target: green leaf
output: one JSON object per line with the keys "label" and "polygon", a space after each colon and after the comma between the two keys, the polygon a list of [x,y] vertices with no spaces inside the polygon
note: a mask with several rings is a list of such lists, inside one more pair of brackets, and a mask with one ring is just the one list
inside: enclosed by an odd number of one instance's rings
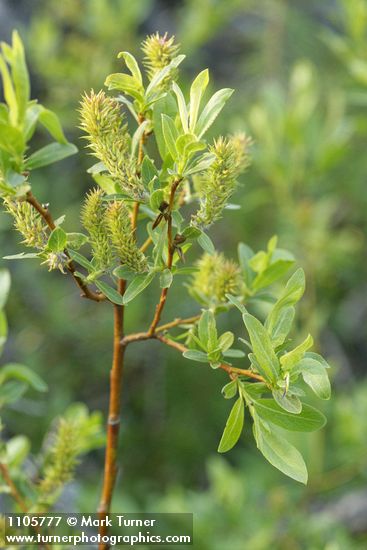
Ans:
{"label": "green leaf", "polygon": [[22,435],[20,435],[11,438],[6,444],[6,463],[10,465],[13,468],[17,467],[19,468],[27,457],[31,449],[31,444],[28,438]]}
{"label": "green leaf", "polygon": [[48,240],[47,247],[49,251],[56,252],[62,252],[66,248],[68,239],[66,234],[64,230],[60,227],[56,227],[52,232]]}
{"label": "green leaf", "polygon": [[288,281],[282,293],[270,312],[266,321],[266,326],[270,333],[272,333],[275,325],[278,321],[278,317],[283,308],[289,307],[295,305],[299,301],[303,294],[305,289],[305,277],[304,272],[300,267],[291,277]]}
{"label": "green leaf", "polygon": [[331,391],[330,383],[325,366],[318,361],[307,357],[302,360],[297,367],[301,370],[301,374],[305,382],[314,392],[319,398],[326,400],[330,399]]}
{"label": "green leaf", "polygon": [[280,436],[268,427],[266,423],[254,412],[254,433],[257,446],[260,451],[263,455],[274,467],[278,469],[286,475],[306,485],[308,476],[307,469],[302,456],[296,448],[290,444],[287,440]]}
{"label": "green leaf", "polygon": [[305,340],[298,346],[292,350],[280,357],[281,367],[283,371],[290,371],[303,357],[305,353],[313,344],[313,339],[310,334],[309,334]]}
{"label": "green leaf", "polygon": [[205,69],[196,77],[191,86],[190,91],[190,125],[189,127],[191,132],[194,132],[197,120],[200,105],[202,97],[206,89],[209,82],[209,73],[208,69]]}
{"label": "green leaf", "polygon": [[2,268],[0,270],[0,311],[5,306],[8,296],[10,288],[11,282],[9,270]]}
{"label": "green leaf", "polygon": [[205,107],[202,112],[197,123],[196,128],[196,133],[199,138],[201,138],[213,123],[223,108],[226,102],[230,97],[234,90],[227,88],[218,91],[214,94]]}
{"label": "green leaf", "polygon": [[184,357],[191,360],[200,362],[204,363],[208,363],[208,359],[207,354],[201,351],[197,350],[188,350],[183,353]]}
{"label": "green leaf", "polygon": [[144,134],[145,130],[146,130],[150,123],[150,121],[146,120],[144,120],[138,127],[134,133],[132,138],[131,147],[131,159],[133,159],[139,146],[139,143]]}
{"label": "green leaf", "polygon": [[277,404],[283,409],[293,414],[299,414],[302,409],[302,403],[298,397],[298,396],[292,394],[290,391],[286,392],[282,389],[275,389],[271,392]]}
{"label": "green leaf", "polygon": [[140,83],[141,86],[143,82],[142,79],[142,75],[140,69],[136,60],[133,55],[132,55],[128,52],[124,51],[119,53],[117,57],[119,58],[123,57],[126,64],[135,80]]}
{"label": "green leaf", "polygon": [[173,275],[171,270],[167,268],[161,273],[160,278],[160,287],[163,288],[168,288],[171,286],[173,279]]}
{"label": "green leaf", "polygon": [[27,384],[14,380],[12,380],[0,386],[0,407],[8,403],[12,403],[16,401],[26,392],[27,388]]}
{"label": "green leaf", "polygon": [[17,157],[20,157],[24,151],[25,145],[23,136],[19,129],[8,124],[0,122],[0,148]]}
{"label": "green leaf", "polygon": [[209,353],[214,350],[218,347],[217,334],[216,323],[214,313],[210,310],[204,310],[200,318],[198,325],[198,333],[200,341],[205,350],[209,352]]}
{"label": "green leaf", "polygon": [[113,273],[117,278],[126,280],[130,280],[134,278],[137,274],[125,265],[120,265],[122,266],[119,266],[113,270]]}
{"label": "green leaf", "polygon": [[142,95],[143,89],[140,83],[132,76],[125,74],[119,73],[115,73],[108,76],[105,81],[105,86],[107,86],[109,90],[117,90],[121,91],[130,95],[139,101],[141,101],[143,97]]}
{"label": "green leaf", "polygon": [[177,110],[177,105],[171,93],[167,95],[161,99],[154,105],[153,112],[153,120],[154,132],[159,152],[162,159],[165,160],[167,153],[167,149],[164,136],[163,137],[162,122],[162,114],[168,115],[172,118],[175,118]]}
{"label": "green leaf", "polygon": [[233,296],[230,294],[226,294],[226,297],[230,303],[231,303],[236,307],[238,308],[241,313],[245,313],[246,311],[246,309],[242,302],[240,298]]}
{"label": "green leaf", "polygon": [[64,134],[60,121],[58,117],[55,113],[48,109],[42,107],[38,117],[40,122],[47,130],[50,134],[58,143],[63,144],[68,144],[67,140]]}
{"label": "green leaf", "polygon": [[278,377],[279,371],[279,363],[274,351],[272,345],[269,335],[262,324],[253,316],[245,312],[243,319],[249,334],[254,354],[255,355],[262,375],[268,380],[274,383]]}
{"label": "green leaf", "polygon": [[303,404],[302,411],[298,414],[293,414],[281,408],[276,402],[271,399],[258,399],[254,404],[256,411],[263,419],[289,431],[308,432],[319,430],[326,424],[326,418],[320,411],[306,404]]}
{"label": "green leaf", "polygon": [[238,391],[238,385],[237,380],[232,380],[232,381],[228,383],[224,386],[223,387],[221,391],[225,399],[230,399],[236,396],[236,395]]}
{"label": "green leaf", "polygon": [[178,67],[181,62],[185,59],[185,55],[180,55],[175,58],[166,66],[155,74],[152,79],[146,90],[146,99],[150,99],[151,93],[156,91],[155,88],[157,88],[160,84],[169,74],[171,70]]}
{"label": "green leaf", "polygon": [[70,143],[64,144],[54,142],[40,149],[34,153],[26,160],[25,164],[25,168],[31,170],[45,166],[56,162],[75,154],[78,150],[76,146]]}
{"label": "green leaf", "polygon": [[158,172],[152,160],[147,156],[145,156],[142,163],[141,170],[142,177],[144,185],[146,186],[152,181],[154,177],[158,176]]}
{"label": "green leaf", "polygon": [[34,389],[40,392],[45,392],[48,388],[46,383],[33,371],[29,368],[25,366],[18,364],[14,363],[10,363],[0,368],[0,385],[4,384],[7,380],[12,379],[16,379],[20,381],[25,383]]}
{"label": "green leaf", "polygon": [[70,249],[68,249],[68,251],[72,260],[76,262],[86,269],[88,272],[92,272],[95,270],[93,265],[89,260],[79,253],[74,250]]}
{"label": "green leaf", "polygon": [[243,243],[239,243],[238,248],[238,256],[240,265],[243,272],[245,284],[250,289],[254,275],[253,271],[251,268],[249,263],[254,254],[253,250],[250,247]]}
{"label": "green leaf", "polygon": [[2,56],[0,54],[0,72],[2,77],[3,87],[3,91],[4,97],[9,109],[9,113],[10,121],[13,126],[16,126],[18,122],[18,106],[17,99],[12,81],[10,75],[8,68]]}
{"label": "green leaf", "polygon": [[67,245],[72,247],[74,249],[78,249],[82,246],[88,242],[88,236],[82,233],[74,232],[70,233],[67,233]]}
{"label": "green leaf", "polygon": [[27,68],[25,60],[24,49],[22,42],[17,31],[13,31],[12,39],[13,53],[12,57],[11,68],[18,108],[19,123],[24,120],[27,105],[30,98],[30,82]]}
{"label": "green leaf", "polygon": [[124,295],[123,300],[124,305],[128,304],[132,300],[146,288],[153,280],[155,276],[156,272],[149,272],[151,273],[137,275],[131,282],[128,287]]}
{"label": "green leaf", "polygon": [[158,212],[161,205],[164,200],[164,191],[161,189],[157,189],[151,194],[150,199],[150,205],[152,209],[154,212]]}
{"label": "green leaf", "polygon": [[244,352],[242,350],[238,349],[229,349],[222,353],[224,357],[233,358],[242,358],[246,356]]}
{"label": "green leaf", "polygon": [[168,116],[166,114],[162,114],[162,128],[163,134],[167,148],[174,161],[177,157],[177,151],[175,143],[179,135],[173,120]]}
{"label": "green leaf", "polygon": [[217,345],[220,349],[222,353],[227,352],[232,345],[234,341],[234,335],[231,331],[227,331],[220,336],[218,340]]}
{"label": "green leaf", "polygon": [[218,447],[218,452],[223,453],[229,451],[237,442],[241,434],[243,428],[244,420],[244,405],[243,398],[240,396],[236,401],[233,406],[230,412],[223,434]]}
{"label": "green leaf", "polygon": [[291,329],[295,314],[295,307],[292,306],[281,309],[273,325],[271,333],[271,337],[272,343],[275,348],[283,344]]}
{"label": "green leaf", "polygon": [[188,113],[185,100],[182,92],[178,85],[174,81],[172,84],[172,88],[176,96],[180,115],[180,118],[183,130],[186,135],[189,131],[188,122]]}
{"label": "green leaf", "polygon": [[96,279],[95,284],[100,291],[113,303],[118,305],[122,305],[124,304],[123,297],[118,291],[103,281],[97,280]]}
{"label": "green leaf", "polygon": [[206,233],[202,232],[198,238],[197,241],[201,248],[206,252],[211,255],[215,253],[215,247],[212,241],[209,236]]}
{"label": "green leaf", "polygon": [[276,281],[280,278],[294,265],[294,261],[288,260],[278,260],[272,264],[268,267],[262,272],[258,274],[252,284],[252,288],[255,292],[270,285]]}
{"label": "green leaf", "polygon": [[34,258],[38,258],[40,256],[36,253],[25,253],[23,252],[18,254],[5,256],[4,255],[3,259],[10,260],[18,260]]}
{"label": "green leaf", "polygon": [[184,170],[184,175],[187,176],[192,175],[199,172],[202,172],[208,169],[214,161],[215,159],[215,155],[210,153],[203,154],[205,155],[200,156]]}

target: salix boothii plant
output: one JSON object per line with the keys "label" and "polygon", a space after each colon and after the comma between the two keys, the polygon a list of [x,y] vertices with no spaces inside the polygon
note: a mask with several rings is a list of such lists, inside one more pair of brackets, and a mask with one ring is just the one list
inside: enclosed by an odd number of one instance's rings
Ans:
{"label": "salix boothii plant", "polygon": [[[205,95],[209,80],[208,70],[202,71],[194,80],[186,98],[178,83],[178,67],[184,59],[172,37],[156,35],[147,38],[143,45],[145,76],[134,56],[126,52],[120,52],[124,72],[108,75],[105,84],[108,91],[88,92],[83,96],[80,109],[81,126],[91,152],[99,160],[88,171],[95,180],[95,187],[86,196],[80,213],[85,234],[66,231],[63,217],[54,220],[47,205],[42,205],[31,192],[32,170],[76,152],[75,147],[67,143],[56,116],[31,100],[23,84],[28,81],[20,40],[15,34],[11,55],[4,55],[0,65],[7,102],[1,105],[1,189],[7,211],[12,215],[26,245],[35,249],[31,254],[54,268],[70,272],[84,296],[97,302],[107,302],[114,310],[114,346],[103,493],[99,509],[103,513],[109,511],[116,478],[122,366],[127,345],[152,338],[175,349],[190,360],[205,363],[229,376],[229,382],[223,388],[224,398],[236,398],[219,445],[219,452],[228,451],[238,440],[242,430],[245,408],[253,419],[256,445],[268,461],[287,475],[305,484],[308,472],[301,455],[287,439],[287,431],[306,431],[320,429],[326,421],[322,413],[302,402],[306,383],[321,399],[329,399],[330,390],[325,359],[310,350],[312,337],[294,346],[290,337],[296,304],[302,296],[305,286],[303,270],[297,269],[284,285],[283,278],[295,263],[291,254],[278,247],[276,237],[270,239],[266,250],[255,253],[246,244],[240,244],[238,263],[217,252],[205,230],[221,217],[238,184],[238,179],[249,163],[250,138],[243,134],[207,141],[206,134],[234,91],[228,88],[217,91],[208,100]],[[157,278],[161,289],[151,321],[144,332],[125,335],[123,325],[124,309]],[[166,301],[175,276],[190,275],[187,285],[191,294],[203,308],[188,319],[177,318],[173,321],[160,324]],[[244,322],[237,347],[233,348],[234,334],[228,331],[218,335],[216,316],[227,310],[239,310]],[[45,126],[57,142],[29,155],[28,144],[37,120]],[[188,263],[197,245],[205,251],[202,257],[192,268],[183,264],[186,255]],[[255,314],[254,301],[268,304],[260,318]],[[151,158],[154,139],[160,158]],[[124,111],[130,113],[133,124],[128,124]],[[6,61],[11,65],[12,77],[8,72]]]}

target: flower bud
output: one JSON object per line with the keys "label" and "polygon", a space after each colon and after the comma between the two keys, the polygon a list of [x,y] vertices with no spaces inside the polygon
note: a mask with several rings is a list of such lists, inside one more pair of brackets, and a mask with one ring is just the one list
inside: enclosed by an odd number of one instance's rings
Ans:
{"label": "flower bud", "polygon": [[241,294],[243,287],[243,283],[239,266],[235,262],[226,259],[224,255],[220,253],[216,253],[212,255],[205,253],[197,263],[198,270],[193,277],[192,282],[192,288],[194,296],[196,296],[204,303],[218,304],[227,302],[226,293],[237,295]]}
{"label": "flower bud", "polygon": [[82,224],[89,234],[93,257],[96,263],[97,268],[101,269],[105,269],[112,263],[112,255],[109,242],[108,234],[108,230],[105,219],[105,205],[102,199],[103,195],[103,191],[99,189],[94,189],[87,194],[82,208],[81,217]]}

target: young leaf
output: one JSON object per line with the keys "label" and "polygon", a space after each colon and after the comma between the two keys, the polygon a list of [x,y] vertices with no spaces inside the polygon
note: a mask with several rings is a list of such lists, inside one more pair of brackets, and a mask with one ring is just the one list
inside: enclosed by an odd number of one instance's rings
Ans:
{"label": "young leaf", "polygon": [[308,476],[307,469],[302,456],[297,449],[286,440],[270,429],[267,424],[254,412],[254,433],[257,446],[260,451],[263,455],[273,466],[281,471],[286,475],[306,485]]}
{"label": "young leaf", "polygon": [[254,404],[256,410],[259,416],[265,420],[290,431],[307,432],[315,431],[320,429],[326,424],[326,418],[320,411],[306,404],[303,404],[302,411],[298,414],[293,414],[281,408],[276,402],[271,399],[258,399]]}
{"label": "young leaf", "polygon": [[1,268],[0,271],[0,311],[4,307],[9,293],[11,281],[9,272],[7,269]]}
{"label": "young leaf", "polygon": [[284,260],[280,259],[273,263],[260,273],[256,277],[252,284],[252,290],[257,291],[270,285],[280,278],[294,265],[294,261],[288,260]]}
{"label": "young leaf", "polygon": [[25,169],[31,170],[45,166],[54,163],[70,156],[77,153],[78,150],[76,146],[70,143],[64,144],[55,142],[48,145],[40,149],[34,153],[26,160],[25,165]]}
{"label": "young leaf", "polygon": [[190,125],[189,127],[190,131],[194,133],[201,101],[203,95],[209,82],[209,73],[208,69],[205,69],[196,77],[191,86],[190,93]]}
{"label": "young leaf", "polygon": [[313,338],[309,334],[306,339],[298,346],[294,349],[284,355],[280,357],[281,368],[285,371],[290,371],[303,357],[305,353],[313,344]]}
{"label": "young leaf", "polygon": [[67,244],[75,249],[78,249],[86,243],[88,242],[88,236],[82,233],[73,232],[71,233],[67,233]]}
{"label": "young leaf", "polygon": [[283,308],[294,306],[299,301],[303,294],[305,289],[305,277],[304,272],[300,267],[291,277],[288,281],[284,290],[270,312],[266,321],[266,327],[271,334],[278,319],[278,317]]}
{"label": "young leaf", "polygon": [[184,357],[191,360],[206,363],[208,363],[208,359],[207,354],[201,351],[197,350],[188,350],[183,353]]}
{"label": "young leaf", "polygon": [[95,284],[100,291],[113,303],[119,305],[123,305],[124,303],[122,295],[115,289],[103,281],[97,280],[96,279]]}
{"label": "young leaf", "polygon": [[182,92],[178,85],[174,82],[172,84],[172,88],[176,96],[180,115],[180,118],[183,130],[185,134],[189,133],[188,120],[188,114],[185,100]]}
{"label": "young leaf", "polygon": [[166,66],[155,74],[152,79],[146,90],[146,99],[150,99],[149,98],[152,92],[156,91],[154,89],[158,87],[161,82],[166,78],[172,69],[177,68],[181,62],[185,59],[185,55],[180,55],[175,58]]}
{"label": "young leaf", "polygon": [[45,392],[48,388],[46,383],[33,371],[27,367],[19,364],[11,363],[4,366],[0,368],[0,386],[6,381],[10,379],[16,379],[26,383],[34,389],[40,392]]}
{"label": "young leaf", "polygon": [[163,288],[168,288],[171,286],[173,279],[173,275],[171,270],[170,269],[166,269],[161,273],[160,278],[160,287]]}
{"label": "young leaf", "polygon": [[197,240],[198,243],[203,250],[212,256],[215,252],[215,247],[212,241],[209,236],[206,233],[202,232],[201,233]]}
{"label": "young leaf", "polygon": [[227,352],[232,345],[234,340],[234,336],[232,332],[228,331],[227,331],[220,336],[218,340],[217,345],[223,353]]}
{"label": "young leaf", "polygon": [[272,327],[271,338],[274,349],[283,344],[291,329],[293,321],[295,314],[295,307],[291,306],[281,309]]}
{"label": "young leaf", "polygon": [[124,51],[119,53],[117,57],[119,58],[123,57],[126,64],[135,80],[141,84],[142,86],[142,76],[137,62],[133,55],[132,55],[128,52]]}
{"label": "young leaf", "polygon": [[47,129],[50,134],[58,143],[62,144],[66,144],[68,143],[65,136],[59,119],[57,115],[52,111],[42,107],[39,114],[38,118],[41,124]]}
{"label": "young leaf", "polygon": [[223,387],[221,391],[225,399],[229,399],[234,398],[238,391],[238,387],[237,380],[232,380],[232,381],[228,383]]}
{"label": "young leaf", "polygon": [[227,88],[218,91],[214,94],[205,107],[201,114],[197,123],[195,131],[199,139],[202,137],[212,124],[223,108],[226,102],[230,97],[234,90]]}
{"label": "young leaf", "polygon": [[237,442],[241,434],[243,428],[244,420],[244,402],[241,396],[236,400],[230,412],[223,434],[218,447],[218,452],[223,453],[229,451]]}
{"label": "young leaf", "polygon": [[13,52],[11,66],[13,80],[17,102],[19,120],[21,123],[24,119],[27,106],[30,96],[30,82],[27,68],[25,60],[24,49],[22,42],[17,31],[13,31],[12,40]]}
{"label": "young leaf", "polygon": [[173,121],[168,115],[162,114],[162,128],[163,134],[167,148],[173,160],[177,159],[177,150],[175,144],[179,134]]}
{"label": "young leaf", "polygon": [[314,392],[319,398],[326,400],[330,399],[331,391],[330,382],[324,365],[319,362],[311,358],[306,357],[299,363],[298,367],[301,371],[301,374],[305,382]]}
{"label": "young leaf", "polygon": [[293,414],[299,414],[302,409],[302,403],[298,396],[294,395],[289,392],[286,392],[282,389],[274,389],[272,392],[274,399],[279,406],[283,409]]}
{"label": "young leaf", "polygon": [[158,176],[158,172],[152,160],[147,156],[145,156],[142,163],[141,170],[142,177],[144,185],[146,186],[152,181],[155,176]]}
{"label": "young leaf", "polygon": [[153,280],[155,276],[155,272],[149,272],[151,273],[137,275],[131,282],[128,287],[124,295],[123,300],[123,304],[126,305],[145,289]]}
{"label": "young leaf", "polygon": [[256,318],[245,312],[243,319],[249,334],[254,354],[255,355],[262,375],[268,380],[272,382],[275,382],[279,373],[279,364],[272,345],[269,335],[262,324]]}
{"label": "young leaf", "polygon": [[83,267],[89,272],[93,272],[95,268],[94,267],[92,263],[86,258],[82,255],[76,251],[71,249],[68,249],[69,254],[72,259]]}
{"label": "young leaf", "polygon": [[250,261],[254,254],[253,250],[250,247],[243,243],[239,243],[238,248],[238,256],[240,265],[244,275],[244,279],[247,287],[250,288],[254,277],[254,273],[249,264]]}
{"label": "young leaf", "polygon": [[204,310],[200,318],[198,325],[198,333],[200,341],[203,347],[206,351],[210,352],[218,347],[217,336],[216,323],[214,313],[210,310]]}
{"label": "young leaf", "polygon": [[48,240],[47,247],[50,251],[55,252],[61,252],[66,248],[67,244],[67,239],[68,241],[67,235],[64,230],[60,227],[56,227],[52,232]]}

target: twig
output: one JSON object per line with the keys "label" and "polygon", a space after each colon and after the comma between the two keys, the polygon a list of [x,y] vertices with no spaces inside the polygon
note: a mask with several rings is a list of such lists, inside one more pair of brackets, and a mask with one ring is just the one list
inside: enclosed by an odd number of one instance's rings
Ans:
{"label": "twig", "polygon": [[[14,499],[17,503],[22,512],[26,514],[29,512],[28,507],[22,496],[11,478],[8,468],[4,463],[0,463],[0,471],[3,477],[5,482],[8,486],[11,494]],[[38,526],[31,526],[37,534],[42,534]],[[43,543],[39,546],[47,549],[45,550],[50,550],[50,545]]]}
{"label": "twig", "polygon": [[[92,291],[88,286],[76,273],[76,268],[74,263],[71,259],[68,251],[64,250],[65,253],[69,260],[66,268],[71,275],[78,286],[83,292],[82,296],[94,301],[98,302],[106,300],[106,296],[101,293]],[[53,231],[56,227],[55,223],[48,208],[41,205],[31,191],[29,191],[26,196],[27,202],[32,205],[41,216],[44,220],[51,231]]]}
{"label": "twig", "polygon": [[[178,187],[182,180],[182,178],[175,180],[172,184],[170,194],[168,212],[167,227],[168,245],[167,268],[171,271],[173,260],[174,252],[172,232],[172,212],[174,204],[175,194]],[[168,287],[162,290],[159,301],[156,307],[155,314],[148,331],[150,335],[153,335],[160,320],[162,312],[166,302],[168,291]]]}

